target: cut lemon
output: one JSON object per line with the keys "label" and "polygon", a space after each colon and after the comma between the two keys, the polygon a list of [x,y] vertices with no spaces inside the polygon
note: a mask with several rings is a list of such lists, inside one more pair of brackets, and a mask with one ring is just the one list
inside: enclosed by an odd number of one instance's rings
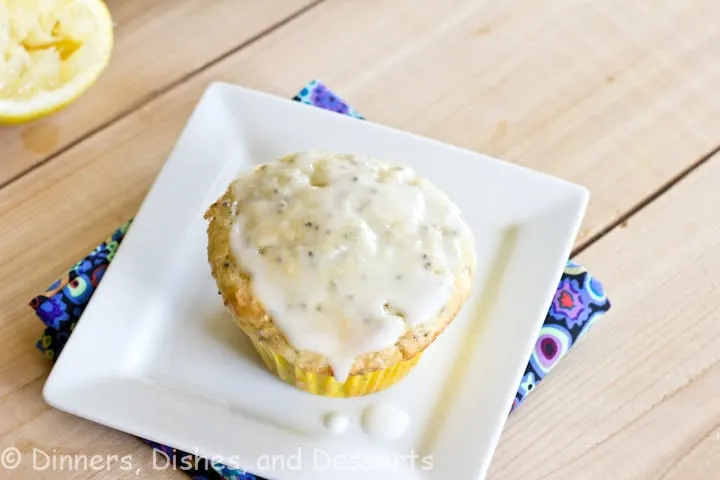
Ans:
{"label": "cut lemon", "polygon": [[71,103],[92,85],[108,64],[113,44],[113,23],[108,9],[101,0],[0,0],[0,123],[19,123],[36,119],[57,111]]}

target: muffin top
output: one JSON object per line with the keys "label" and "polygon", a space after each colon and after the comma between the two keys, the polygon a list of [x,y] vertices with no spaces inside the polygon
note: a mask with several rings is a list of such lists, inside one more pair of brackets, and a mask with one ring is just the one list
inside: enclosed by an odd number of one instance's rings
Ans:
{"label": "muffin top", "polygon": [[405,166],[389,165],[372,158],[323,152],[307,152],[293,155],[259,167],[235,180],[231,187],[233,202],[229,244],[235,261],[251,280],[252,293],[293,347],[325,356],[337,381],[345,381],[357,356],[382,350],[394,344],[410,328],[424,325],[436,318],[455,294],[457,276],[475,270],[474,240],[458,209],[443,192]]}

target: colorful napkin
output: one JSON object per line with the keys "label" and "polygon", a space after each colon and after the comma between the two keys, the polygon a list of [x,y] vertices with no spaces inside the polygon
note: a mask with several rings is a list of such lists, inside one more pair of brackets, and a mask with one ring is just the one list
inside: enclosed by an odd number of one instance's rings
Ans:
{"label": "colorful napkin", "polygon": [[[517,407],[598,318],[611,307],[599,281],[594,278],[582,267],[572,262],[568,262],[559,282],[557,291],[543,325],[514,400],[511,411]],[[81,260],[44,292],[29,303],[46,327],[36,347],[49,359],[54,361],[63,349],[90,298],[101,280],[131,224],[131,219],[115,231],[110,238],[96,247],[89,255]],[[188,466],[182,469],[194,480],[262,480],[261,477],[229,468],[175,449],[149,441],[142,440],[174,461],[173,465]],[[295,96],[293,100],[360,119],[364,118],[319,81],[312,81]]]}

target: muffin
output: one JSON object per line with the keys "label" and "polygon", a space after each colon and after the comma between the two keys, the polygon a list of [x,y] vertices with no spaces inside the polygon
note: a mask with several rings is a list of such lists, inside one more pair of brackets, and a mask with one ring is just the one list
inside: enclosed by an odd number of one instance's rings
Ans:
{"label": "muffin", "polygon": [[247,335],[267,367],[281,379],[309,393],[337,397],[351,397],[378,392],[398,382],[415,366],[427,348],[453,320],[469,296],[476,266],[474,239],[459,210],[442,191],[407,167],[356,155],[313,151],[294,154],[261,166],[235,179],[204,215],[208,222],[208,260],[221,297],[240,329]]}

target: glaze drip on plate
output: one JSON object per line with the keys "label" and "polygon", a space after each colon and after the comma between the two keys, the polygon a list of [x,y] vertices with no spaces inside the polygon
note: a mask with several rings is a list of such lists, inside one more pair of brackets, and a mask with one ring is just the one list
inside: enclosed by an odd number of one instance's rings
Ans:
{"label": "glaze drip on plate", "polygon": [[419,177],[408,167],[387,165],[375,159],[308,151],[260,167],[251,175],[243,176],[234,183],[235,215],[230,241],[233,254],[250,276],[253,293],[294,347],[324,355],[336,380],[342,383],[346,380],[358,356],[382,350],[395,344],[408,327],[425,324],[442,310],[451,297],[457,272],[467,267],[474,248],[472,236],[457,207],[438,189]]}
{"label": "glaze drip on plate", "polygon": [[350,423],[350,418],[345,414],[337,412],[333,412],[326,415],[324,419],[324,423],[326,427],[331,433],[336,434],[340,434],[346,431]]}
{"label": "glaze drip on plate", "polygon": [[386,441],[393,440],[402,436],[409,426],[410,419],[407,413],[400,408],[389,404],[369,405],[363,412],[362,417],[362,427],[366,434],[378,441]]}

